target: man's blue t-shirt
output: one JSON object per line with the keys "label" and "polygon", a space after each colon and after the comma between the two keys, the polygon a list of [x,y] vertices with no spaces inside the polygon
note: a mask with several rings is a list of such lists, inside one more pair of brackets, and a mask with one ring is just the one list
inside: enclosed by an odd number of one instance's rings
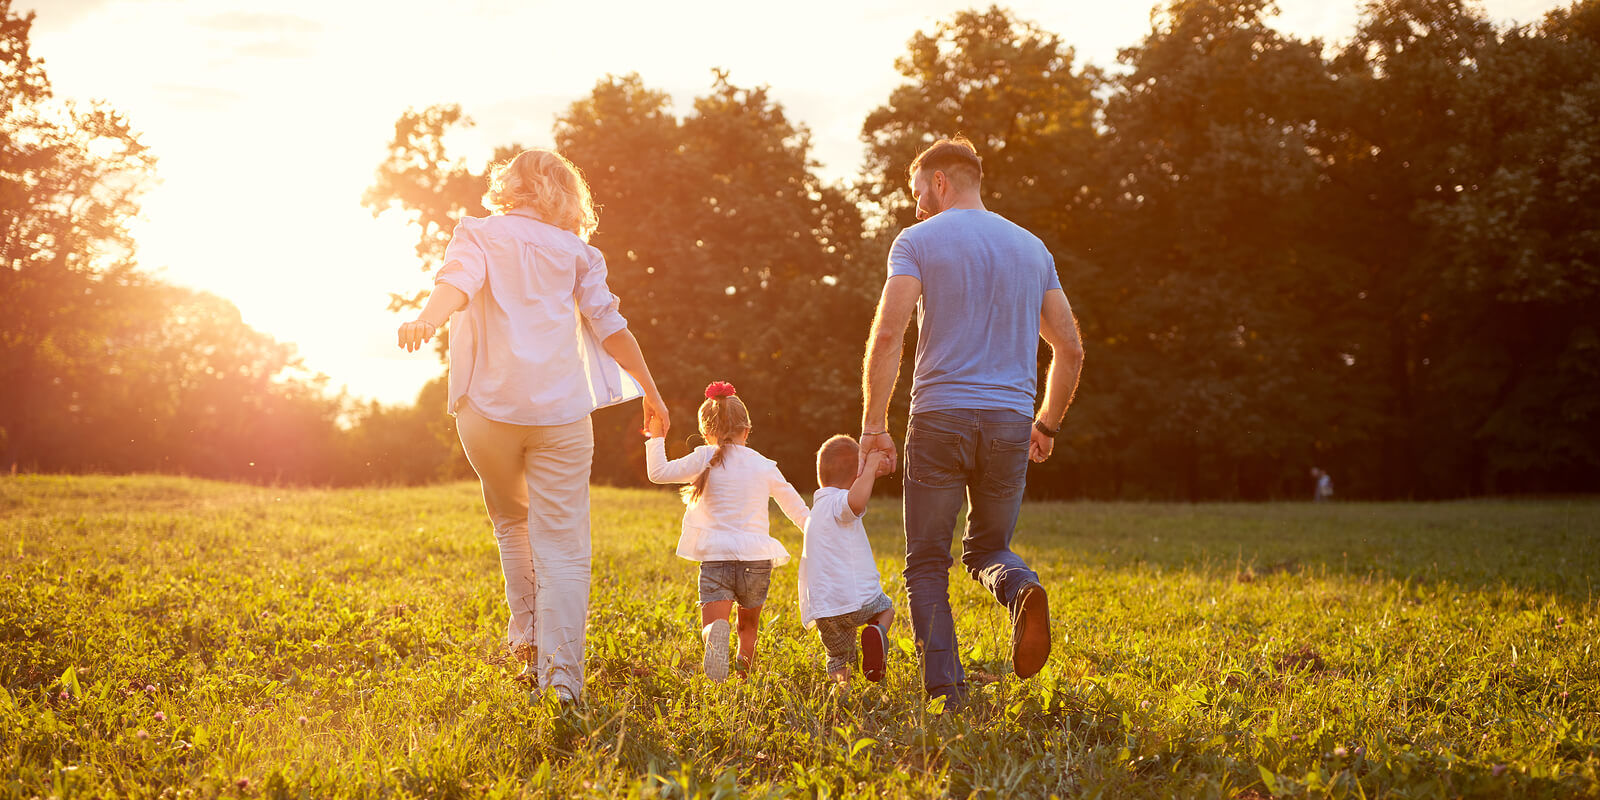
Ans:
{"label": "man's blue t-shirt", "polygon": [[908,275],[922,282],[918,316],[919,333],[911,398],[911,413],[956,409],[1015,410],[1030,417],[1033,413],[1037,380],[1037,355],[1041,309],[1045,292],[1061,288],[1052,256],[1036,235],[987,210],[949,209],[900,232],[889,255],[889,276]]}

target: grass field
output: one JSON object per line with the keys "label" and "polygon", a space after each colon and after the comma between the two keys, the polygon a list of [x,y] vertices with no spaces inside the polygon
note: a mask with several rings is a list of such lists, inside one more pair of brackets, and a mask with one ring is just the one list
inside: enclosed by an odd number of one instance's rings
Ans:
{"label": "grass field", "polygon": [[[1023,682],[1010,675],[1005,616],[970,580],[952,576],[965,663],[988,677],[961,718],[930,716],[921,697],[904,614],[897,500],[878,500],[866,520],[899,618],[888,684],[830,691],[817,638],[797,625],[794,565],[776,572],[754,677],[717,686],[699,675],[693,565],[672,555],[681,508],[673,493],[597,489],[594,499],[594,574],[585,705],[573,711],[517,688],[499,643],[505,624],[495,547],[473,483],[416,489],[329,491],[283,490],[160,477],[0,478],[0,797],[588,797],[1274,797],[1597,797],[1600,786],[1600,502],[1277,505],[1029,504],[1016,545],[1050,587],[1056,650],[1045,673]],[[797,554],[798,531],[774,527]]]}

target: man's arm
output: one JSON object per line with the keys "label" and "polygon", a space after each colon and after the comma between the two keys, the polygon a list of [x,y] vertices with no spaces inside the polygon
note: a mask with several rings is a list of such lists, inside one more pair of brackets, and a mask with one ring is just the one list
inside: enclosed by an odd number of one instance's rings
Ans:
{"label": "man's arm", "polygon": [[903,350],[905,333],[921,293],[921,281],[906,275],[894,275],[886,281],[874,319],[863,367],[863,412],[860,466],[864,468],[869,452],[884,451],[885,459],[880,469],[886,468],[885,474],[893,472],[897,460],[894,442],[887,430],[888,406],[896,384]]}
{"label": "man's arm", "polygon": [[[1052,349],[1052,360],[1048,375],[1044,400],[1036,419],[1051,429],[1058,429],[1075,394],[1078,385],[1084,354],[1077,323],[1064,292],[1054,288],[1046,293],[1041,310],[1041,335]],[[1042,462],[1052,454],[1054,440],[1035,428],[1031,435],[1030,456],[1034,462]]]}

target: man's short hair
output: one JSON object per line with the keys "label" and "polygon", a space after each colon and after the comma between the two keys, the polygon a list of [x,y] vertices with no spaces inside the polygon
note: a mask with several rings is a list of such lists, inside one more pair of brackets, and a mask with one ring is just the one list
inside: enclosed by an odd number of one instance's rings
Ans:
{"label": "man's short hair", "polygon": [[825,441],[819,449],[817,457],[817,467],[818,481],[821,486],[837,486],[841,484],[847,485],[855,479],[858,469],[859,444],[848,435],[838,434]]}
{"label": "man's short hair", "polygon": [[920,153],[913,161],[908,170],[908,181],[913,180],[918,170],[941,171],[955,182],[968,182],[975,187],[982,179],[981,157],[977,154],[974,144],[964,136],[958,135],[953,138],[941,138]]}

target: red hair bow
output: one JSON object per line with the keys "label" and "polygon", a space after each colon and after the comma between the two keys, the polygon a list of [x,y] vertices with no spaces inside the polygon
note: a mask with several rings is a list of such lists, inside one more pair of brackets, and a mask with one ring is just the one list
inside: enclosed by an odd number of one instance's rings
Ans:
{"label": "red hair bow", "polygon": [[709,384],[704,392],[707,399],[720,399],[733,396],[737,393],[735,387],[730,383],[723,381],[716,381]]}

